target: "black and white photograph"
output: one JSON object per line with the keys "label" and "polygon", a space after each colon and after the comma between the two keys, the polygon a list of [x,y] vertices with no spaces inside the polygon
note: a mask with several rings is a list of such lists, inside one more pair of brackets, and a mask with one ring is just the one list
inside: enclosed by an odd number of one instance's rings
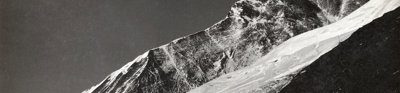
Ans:
{"label": "black and white photograph", "polygon": [[0,93],[400,93],[400,0],[0,0]]}

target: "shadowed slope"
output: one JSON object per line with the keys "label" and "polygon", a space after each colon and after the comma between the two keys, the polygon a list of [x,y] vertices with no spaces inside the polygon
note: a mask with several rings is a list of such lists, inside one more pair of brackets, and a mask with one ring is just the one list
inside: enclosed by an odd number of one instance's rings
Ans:
{"label": "shadowed slope", "polygon": [[302,74],[300,74],[294,78],[292,82],[281,91],[283,93],[333,93],[396,93],[400,92],[400,18],[400,8],[399,8],[389,13],[358,30],[347,40],[331,51],[321,57],[312,64],[304,69]]}

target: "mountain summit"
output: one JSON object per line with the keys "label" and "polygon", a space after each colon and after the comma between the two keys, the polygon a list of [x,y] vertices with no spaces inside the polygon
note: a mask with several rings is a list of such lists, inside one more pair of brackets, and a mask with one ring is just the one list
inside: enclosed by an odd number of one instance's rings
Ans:
{"label": "mountain summit", "polygon": [[[326,26],[339,21],[369,1],[367,0],[240,0],[234,4],[226,17],[219,22],[203,31],[177,39],[167,44],[154,48],[139,56],[133,61],[128,63],[120,69],[112,73],[97,85],[83,92],[85,93],[96,92],[116,93],[178,93],[187,92],[193,89],[197,90],[208,89],[207,85],[213,84],[208,81],[219,82],[220,76],[224,76],[233,72],[238,71],[256,64],[258,61],[287,40],[300,34]],[[285,87],[284,91],[292,91],[293,89]],[[295,78],[294,80],[303,80]]]}

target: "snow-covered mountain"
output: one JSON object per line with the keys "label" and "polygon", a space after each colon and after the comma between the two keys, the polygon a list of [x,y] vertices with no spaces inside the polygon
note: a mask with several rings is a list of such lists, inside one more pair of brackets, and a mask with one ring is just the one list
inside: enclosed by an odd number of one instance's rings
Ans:
{"label": "snow-covered mountain", "polygon": [[[354,32],[371,22],[375,19],[380,17],[387,12],[391,11],[400,6],[400,0],[388,0],[384,1],[380,0],[372,0],[367,3],[349,15],[338,21],[332,24],[303,33],[286,41],[275,48],[266,55],[259,59],[254,63],[252,65],[219,77],[189,92],[194,93],[249,93],[278,92],[288,84],[289,84],[294,77],[304,68],[311,64],[321,56],[337,46],[341,42],[347,40],[352,34]],[[363,54],[350,55],[356,57]],[[336,91],[328,90],[325,92],[334,92]],[[382,57],[376,56],[377,60]],[[400,61],[395,59],[390,61]],[[394,66],[397,62],[392,62]],[[310,87],[311,92],[315,92]],[[349,77],[340,77],[344,79]],[[341,86],[333,84],[332,86]],[[322,88],[327,86],[318,86]],[[324,72],[328,74],[332,72]],[[396,26],[396,25],[389,24],[389,25]],[[325,68],[328,69],[329,65]],[[391,42],[395,44],[397,42]],[[321,66],[322,69],[325,66]]]}
{"label": "snow-covered mountain", "polygon": [[[237,2],[233,5],[226,18],[203,31],[177,39],[165,45],[150,50],[143,54],[108,76],[103,81],[84,92],[110,92],[139,93],[143,92],[150,93],[176,93],[187,92],[192,89],[199,90],[203,88],[205,83],[210,84],[214,84],[211,82],[219,82],[217,78],[221,76],[226,77],[236,73],[244,68],[248,68],[254,66],[258,61],[266,56],[272,50],[276,50],[277,46],[290,38],[305,32],[337,22],[348,15],[361,6],[368,2],[368,0],[242,0]],[[286,85],[291,80],[288,80],[281,84]],[[388,2],[394,0],[382,0]],[[214,89],[204,88],[212,91]],[[372,17],[368,20],[376,19]],[[200,86],[198,89],[194,89]]]}

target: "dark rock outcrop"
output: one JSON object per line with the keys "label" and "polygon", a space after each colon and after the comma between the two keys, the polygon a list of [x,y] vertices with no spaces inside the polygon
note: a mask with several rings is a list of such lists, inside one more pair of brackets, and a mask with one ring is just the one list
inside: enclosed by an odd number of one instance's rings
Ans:
{"label": "dark rock outcrop", "polygon": [[[341,1],[347,1],[347,3],[338,3],[334,5],[329,4],[330,0],[314,0],[310,1],[306,0],[243,0],[237,2],[233,5],[226,18],[216,24],[205,30],[176,40],[160,47],[152,49],[126,65],[122,68],[114,72],[99,84],[84,92],[105,92],[162,93],[170,92],[177,93],[186,92],[207,82],[221,75],[240,69],[249,65],[257,59],[263,56],[276,46],[288,39],[302,33],[328,24],[334,22],[355,9],[360,6],[350,6],[356,0],[338,0]],[[366,2],[365,0],[359,0],[361,4]]]}
{"label": "dark rock outcrop", "polygon": [[400,8],[397,9],[384,15],[384,16],[375,20],[371,23],[363,27],[357,31],[347,40],[342,43],[331,51],[321,57],[312,64],[304,69],[301,74],[297,75],[280,93],[399,93],[400,91]]}

